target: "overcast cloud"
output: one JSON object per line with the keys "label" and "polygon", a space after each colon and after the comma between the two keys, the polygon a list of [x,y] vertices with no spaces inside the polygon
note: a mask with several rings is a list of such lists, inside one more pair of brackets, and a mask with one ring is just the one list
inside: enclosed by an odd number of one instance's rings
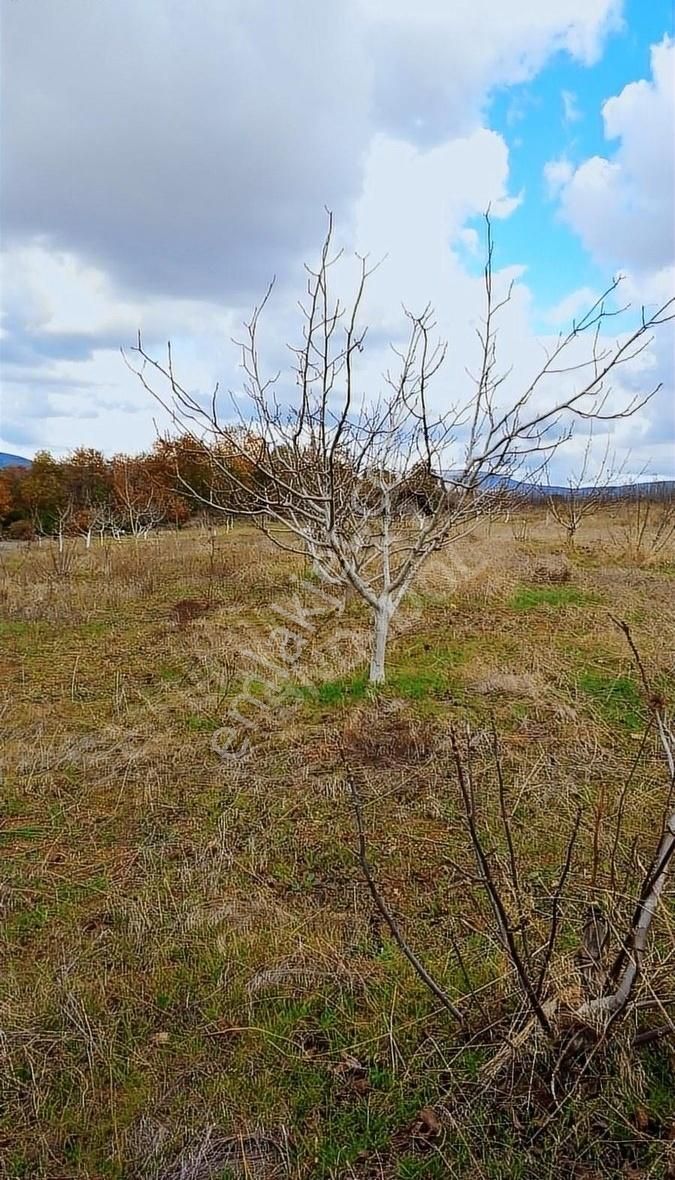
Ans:
{"label": "overcast cloud", "polygon": [[[283,342],[292,336],[302,261],[315,253],[324,225],[324,204],[335,210],[341,243],[389,258],[372,283],[369,307],[377,340],[400,330],[400,303],[436,302],[441,330],[451,336],[450,374],[464,372],[480,307],[480,288],[467,256],[479,245],[467,222],[491,202],[496,219],[508,217],[522,196],[510,184],[508,144],[486,124],[486,104],[492,89],[533,78],[558,51],[591,66],[622,17],[620,0],[524,0],[510,6],[483,0],[461,5],[440,0],[345,0],[329,7],[307,0],[281,5],[263,0],[2,0],[2,212],[5,254],[3,446],[67,448],[83,441],[110,450],[150,445],[155,410],[121,363],[118,349],[142,327],[151,348],[171,337],[187,384],[194,389],[237,380],[231,335],[274,272],[278,287],[268,323],[271,359],[283,356]],[[665,45],[654,52],[654,77],[615,97],[603,108],[610,152],[604,161],[551,161],[547,175],[562,214],[602,263],[621,266],[655,291],[668,260],[669,165],[639,139],[640,120],[658,120],[661,158],[668,121]],[[537,354],[527,276],[511,271],[517,283],[504,352],[517,351],[523,366]],[[654,212],[643,241],[631,234],[626,209],[637,204]],[[375,382],[380,358],[375,349],[367,371]]]}

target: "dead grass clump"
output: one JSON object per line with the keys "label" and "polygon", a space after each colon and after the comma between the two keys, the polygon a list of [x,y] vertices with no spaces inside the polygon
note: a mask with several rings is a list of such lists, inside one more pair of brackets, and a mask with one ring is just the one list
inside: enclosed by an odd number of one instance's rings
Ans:
{"label": "dead grass clump", "polygon": [[193,930],[207,927],[236,932],[238,935],[255,933],[263,924],[280,926],[287,925],[293,920],[293,916],[270,896],[262,895],[226,899],[221,896],[214,897],[189,912],[184,921],[184,930]]}
{"label": "dead grass clump", "polygon": [[344,728],[342,736],[342,746],[345,756],[352,765],[394,765],[398,763],[418,763],[432,756],[438,745],[439,739],[438,726],[427,719],[419,719],[403,711],[399,702],[394,709],[358,709],[351,714]]}
{"label": "dead grass clump", "polygon": [[205,599],[186,598],[175,603],[172,609],[174,616],[179,627],[183,627],[195,619],[207,614],[212,609],[214,604]]}
{"label": "dead grass clump", "polygon": [[320,966],[303,961],[282,962],[276,966],[256,972],[247,983],[247,994],[252,998],[263,993],[296,997],[303,992],[313,992],[319,987],[337,985],[352,991],[363,984],[362,976],[354,970],[350,970],[343,964],[328,964]]}
{"label": "dead grass clump", "polygon": [[493,670],[471,683],[472,690],[481,695],[502,694],[535,700],[544,697],[544,687],[538,677],[531,673],[518,673]]}
{"label": "dead grass clump", "polygon": [[571,579],[572,571],[570,564],[563,556],[555,557],[537,562],[532,568],[529,574],[529,578],[534,584],[547,585],[560,585],[568,583]]}
{"label": "dead grass clump", "polygon": [[222,1176],[247,1177],[251,1180],[271,1180],[275,1177],[288,1174],[289,1159],[287,1134],[284,1128],[272,1135],[262,1129],[234,1134],[227,1134],[215,1125],[208,1125],[197,1135],[193,1134],[183,1148],[171,1161],[167,1163],[167,1143],[170,1133],[166,1127],[156,1124],[150,1130],[144,1125],[139,1126],[136,1143],[132,1144],[138,1163],[138,1170],[133,1174],[144,1180],[221,1180]]}

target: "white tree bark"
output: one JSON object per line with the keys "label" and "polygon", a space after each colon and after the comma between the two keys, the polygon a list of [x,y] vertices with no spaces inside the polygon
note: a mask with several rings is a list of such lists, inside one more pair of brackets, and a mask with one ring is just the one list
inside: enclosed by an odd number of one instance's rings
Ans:
{"label": "white tree bark", "polygon": [[382,684],[385,680],[385,657],[390,623],[394,607],[388,595],[387,597],[379,601],[373,612],[373,644],[370,664],[369,681],[375,684]]}

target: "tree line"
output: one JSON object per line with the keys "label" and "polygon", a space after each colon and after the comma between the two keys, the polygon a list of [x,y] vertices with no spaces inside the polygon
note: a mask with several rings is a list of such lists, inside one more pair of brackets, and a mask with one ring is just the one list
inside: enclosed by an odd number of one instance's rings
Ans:
{"label": "tree line", "polygon": [[158,439],[149,452],[136,455],[118,454],[108,459],[97,449],[80,447],[64,458],[57,458],[47,451],[38,452],[30,466],[7,467],[0,472],[0,527],[5,538],[28,540],[35,537],[83,536],[89,544],[94,536],[129,534],[139,536],[161,525],[182,527],[198,514],[203,514],[213,491],[213,458],[208,448],[191,438]]}

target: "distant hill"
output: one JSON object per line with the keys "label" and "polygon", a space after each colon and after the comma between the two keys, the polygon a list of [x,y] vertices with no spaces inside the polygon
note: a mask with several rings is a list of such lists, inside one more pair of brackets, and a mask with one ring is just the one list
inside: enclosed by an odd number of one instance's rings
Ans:
{"label": "distant hill", "polygon": [[25,457],[8,453],[0,452],[0,468],[18,466],[31,466],[31,461]]}
{"label": "distant hill", "polygon": [[[527,481],[520,481],[510,477],[493,475],[486,477],[482,487],[518,493],[531,499],[544,499],[551,495],[566,495],[569,491],[569,486],[561,485],[550,485]],[[608,498],[619,498],[635,494],[638,489],[642,494],[663,496],[665,494],[675,494],[675,480],[654,480],[601,487],[602,494]],[[591,485],[576,489],[578,496],[590,495],[596,492],[596,488]],[[456,479],[453,472],[445,472],[444,477],[449,487]]]}

